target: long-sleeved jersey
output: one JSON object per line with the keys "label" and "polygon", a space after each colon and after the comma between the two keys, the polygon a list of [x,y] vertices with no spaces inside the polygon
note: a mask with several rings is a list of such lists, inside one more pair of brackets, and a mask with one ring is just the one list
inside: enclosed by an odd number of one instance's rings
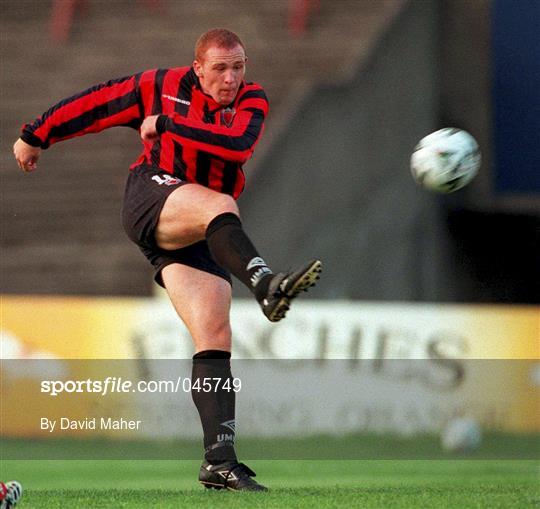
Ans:
{"label": "long-sleeved jersey", "polygon": [[212,189],[237,198],[243,190],[245,181],[242,165],[250,158],[263,130],[264,120],[268,112],[268,102],[263,89],[255,83],[242,83],[234,102],[226,107],[219,104],[201,90],[199,80],[191,67],[151,70],[100,84],[59,102],[32,123],[23,126],[21,138],[31,145],[45,149],[56,142],[89,133],[96,133],[106,128],[116,126],[127,126],[138,130],[145,116],[159,115],[156,126],[160,135],[156,141],[143,142],[144,151],[130,169],[142,164],[153,165],[185,181],[198,183]]}

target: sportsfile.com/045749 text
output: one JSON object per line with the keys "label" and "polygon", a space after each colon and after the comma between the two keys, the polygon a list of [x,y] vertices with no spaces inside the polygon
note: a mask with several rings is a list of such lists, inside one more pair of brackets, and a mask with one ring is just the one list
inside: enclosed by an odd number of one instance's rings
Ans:
{"label": "sportsfile.com/045749 text", "polygon": [[120,377],[108,377],[102,380],[87,379],[83,380],[47,380],[41,381],[40,392],[52,396],[57,396],[64,393],[70,394],[75,393],[96,393],[101,395],[136,392],[141,393],[167,393],[184,392],[188,393],[192,391],[203,392],[231,391],[240,392],[242,385],[241,378],[228,378],[212,377],[198,378],[194,380],[188,377],[179,377],[175,380],[141,380],[135,381],[124,379]]}

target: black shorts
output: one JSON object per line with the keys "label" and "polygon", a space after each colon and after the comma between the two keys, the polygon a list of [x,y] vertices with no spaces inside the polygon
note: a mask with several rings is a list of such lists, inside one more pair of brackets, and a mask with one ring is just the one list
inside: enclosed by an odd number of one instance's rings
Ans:
{"label": "black shorts", "polygon": [[193,244],[177,250],[166,250],[157,246],[154,235],[161,211],[167,198],[173,191],[187,182],[177,179],[162,170],[151,166],[141,165],[131,170],[126,184],[122,215],[124,228],[129,238],[138,245],[141,250],[155,268],[155,280],[160,286],[164,286],[161,275],[161,270],[166,266],[173,263],[180,263],[220,277],[231,283],[231,275],[215,262],[210,253],[205,239]]}

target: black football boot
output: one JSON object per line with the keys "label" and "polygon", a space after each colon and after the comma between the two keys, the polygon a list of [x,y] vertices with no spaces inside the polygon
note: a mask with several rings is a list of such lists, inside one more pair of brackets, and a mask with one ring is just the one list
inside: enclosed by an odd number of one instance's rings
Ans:
{"label": "black football boot", "polygon": [[230,462],[214,465],[204,461],[200,469],[199,478],[199,482],[207,488],[213,488],[218,490],[225,489],[232,491],[257,491],[262,492],[269,490],[265,487],[251,478],[256,476],[255,472],[242,463]]}
{"label": "black football boot", "polygon": [[284,318],[286,313],[289,309],[291,300],[298,296],[302,291],[307,291],[310,287],[315,286],[316,282],[320,277],[322,270],[322,263],[318,260],[313,260],[296,271],[292,271],[273,275],[268,287],[267,294],[260,302],[261,307],[266,317],[272,322],[276,322]]}

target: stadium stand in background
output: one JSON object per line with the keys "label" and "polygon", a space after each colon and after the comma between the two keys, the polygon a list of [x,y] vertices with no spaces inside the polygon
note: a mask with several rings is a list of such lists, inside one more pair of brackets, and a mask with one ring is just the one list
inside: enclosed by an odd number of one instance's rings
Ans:
{"label": "stadium stand in background", "polygon": [[[142,255],[132,246],[122,230],[120,219],[121,198],[128,168],[140,151],[136,133],[128,129],[116,129],[70,141],[61,147],[53,147],[44,153],[39,170],[33,175],[20,175],[11,159],[11,140],[16,139],[21,123],[32,119],[58,100],[99,82],[149,68],[187,65],[192,61],[194,41],[206,28],[225,24],[242,35],[250,49],[248,76],[264,84],[271,101],[272,112],[265,137],[268,145],[280,125],[287,122],[288,112],[308,80],[317,80],[336,74],[336,68],[347,67],[395,14],[402,2],[393,0],[366,4],[349,2],[346,12],[324,3],[311,21],[311,30],[293,43],[288,31],[289,0],[262,2],[243,0],[228,3],[209,0],[161,2],[159,9],[149,10],[148,2],[117,1],[108,3],[87,1],[83,3],[84,12],[74,11],[69,41],[59,46],[48,37],[53,2],[6,1],[3,5],[4,63],[2,118],[3,244],[3,291],[8,293],[67,294],[149,294],[152,290],[151,271]],[[354,18],[365,26],[361,31]]]}
{"label": "stadium stand in background", "polygon": [[[50,23],[50,32],[51,40],[56,43],[62,44],[68,41],[74,19],[78,12],[84,14],[87,7],[86,0],[53,0]],[[319,11],[320,4],[320,0],[289,0],[287,17],[288,21],[289,34],[293,37],[301,37],[305,34],[312,16]],[[140,0],[145,3],[149,10],[149,15],[153,11],[154,13],[163,12],[164,5],[161,0]]]}
{"label": "stadium stand in background", "polygon": [[[72,7],[71,19],[57,20],[56,42],[51,37],[54,1],[8,0],[2,1],[2,122],[1,126],[2,232],[2,292],[14,294],[151,295],[154,289],[149,264],[125,236],[120,221],[121,198],[128,168],[138,155],[140,146],[135,131],[117,128],[52,147],[43,154],[39,171],[28,176],[18,172],[10,150],[23,122],[30,121],[56,101],[102,81],[150,68],[189,65],[195,39],[207,28],[224,25],[242,35],[249,50],[248,77],[264,85],[272,105],[266,132],[254,158],[245,168],[250,188],[240,202],[245,225],[275,267],[315,252],[324,261],[327,275],[315,297],[381,300],[494,302],[537,302],[534,285],[535,230],[538,224],[538,201],[534,195],[502,200],[492,190],[490,78],[490,1],[414,0],[290,0],[218,2],[214,0],[102,1],[61,2]],[[485,158],[480,176],[465,190],[445,199],[416,189],[408,172],[408,158],[417,139],[444,124],[465,128],[479,140]],[[273,209],[273,223],[268,223],[268,209]]]}

